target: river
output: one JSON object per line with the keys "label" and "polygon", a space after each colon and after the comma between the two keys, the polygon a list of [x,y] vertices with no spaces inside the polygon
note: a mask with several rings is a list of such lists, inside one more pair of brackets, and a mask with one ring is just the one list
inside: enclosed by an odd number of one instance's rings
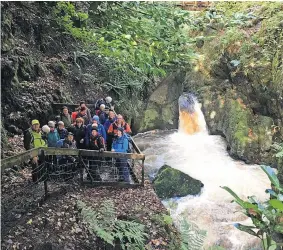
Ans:
{"label": "river", "polygon": [[213,245],[218,245],[228,249],[238,250],[239,249],[259,249],[259,242],[257,238],[236,229],[233,224],[237,222],[248,225],[250,222],[248,218],[240,212],[241,210],[239,206],[231,202],[233,197],[219,186],[228,186],[242,198],[253,195],[262,201],[269,198],[264,189],[270,188],[270,182],[267,177],[258,165],[248,165],[241,161],[237,161],[231,158],[227,152],[225,139],[220,136],[212,135],[208,133],[203,115],[200,106],[197,102],[194,105],[194,123],[197,118],[197,128],[195,132],[191,132],[193,126],[192,122],[185,117],[180,110],[180,123],[179,130],[163,131],[150,131],[145,133],[139,134],[134,137],[136,142],[146,156],[145,167],[145,171],[151,177],[162,165],[166,164],[183,172],[194,178],[199,179],[204,185],[201,194],[197,196],[190,196],[163,201],[164,205],[170,210],[173,200],[176,204],[176,208],[171,210],[172,217],[176,221],[181,217],[185,218],[189,221],[195,223],[200,229],[205,230],[207,235],[204,242],[205,249]]}

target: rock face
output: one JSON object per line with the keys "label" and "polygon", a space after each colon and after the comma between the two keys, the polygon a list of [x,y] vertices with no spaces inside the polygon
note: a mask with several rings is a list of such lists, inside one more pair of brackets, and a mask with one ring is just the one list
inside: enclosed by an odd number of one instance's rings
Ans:
{"label": "rock face", "polygon": [[157,194],[159,198],[163,199],[175,197],[180,197],[188,195],[196,195],[200,193],[202,187],[204,186],[202,182],[193,178],[186,174],[167,165],[165,165],[160,168],[156,177],[153,182],[154,187]]}
{"label": "rock face", "polygon": [[183,90],[182,84],[184,80],[185,75],[179,72],[164,79],[153,92],[150,96],[145,109],[143,116],[141,119],[141,123],[138,130],[140,132],[146,131],[154,129],[173,129],[178,128],[178,119],[179,115],[178,106],[178,97],[182,94]]}
{"label": "rock face", "polygon": [[186,88],[194,91],[199,98],[202,104],[202,108],[209,130],[211,134],[218,134],[222,135],[226,138],[230,155],[235,158],[243,160],[249,163],[268,164],[273,166],[277,166],[277,159],[273,156],[272,145],[281,136],[276,129],[278,126],[278,120],[273,117],[254,112],[253,106],[250,102],[249,96],[243,94],[239,88],[233,88],[228,80],[212,79],[206,79],[202,76],[198,74],[190,74],[187,79],[187,83]]}

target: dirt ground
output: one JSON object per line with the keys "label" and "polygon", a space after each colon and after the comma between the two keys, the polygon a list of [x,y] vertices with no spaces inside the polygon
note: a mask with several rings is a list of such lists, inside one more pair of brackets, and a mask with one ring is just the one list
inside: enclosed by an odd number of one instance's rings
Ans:
{"label": "dirt ground", "polygon": [[[171,225],[162,220],[162,216],[169,213],[156,195],[149,181],[146,182],[144,187],[130,188],[101,187],[89,188],[81,186],[76,183],[71,183],[64,185],[56,183],[48,183],[49,197],[45,200],[41,199],[44,192],[43,183],[26,185],[29,175],[28,170],[22,169],[20,174],[12,170],[8,170],[2,176],[2,181],[1,185],[2,189],[2,234],[1,249],[101,249],[109,249],[99,247],[95,236],[88,231],[87,224],[84,222],[76,205],[77,201],[79,200],[84,202],[98,211],[104,200],[111,200],[115,205],[115,211],[118,219],[135,221],[144,224],[147,232],[149,236],[146,243],[146,249],[176,249],[174,246],[178,239],[178,233],[173,225]],[[22,203],[26,203],[20,207],[16,204]],[[28,190],[21,193],[17,191]],[[11,205],[7,204],[11,201]]]}

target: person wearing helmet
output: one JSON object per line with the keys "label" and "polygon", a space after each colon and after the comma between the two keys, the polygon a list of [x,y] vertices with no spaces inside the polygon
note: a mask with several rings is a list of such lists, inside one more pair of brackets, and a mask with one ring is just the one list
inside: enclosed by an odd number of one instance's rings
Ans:
{"label": "person wearing helmet", "polygon": [[24,136],[24,148],[27,150],[29,150],[33,148],[46,147],[47,147],[46,138],[44,138],[43,134],[40,128],[40,124],[38,120],[32,120],[32,122],[31,127],[27,130],[25,131]]}
{"label": "person wearing helmet", "polygon": [[97,116],[100,109],[101,104],[104,104],[106,109],[110,110],[110,109],[114,110],[114,107],[111,102],[112,102],[112,98],[109,96],[105,97],[107,98],[101,98],[96,101],[95,106],[96,114]]}
{"label": "person wearing helmet", "polygon": [[[40,128],[40,124],[38,120],[32,120],[31,125],[31,127],[24,132],[24,147],[27,151],[33,148],[47,147],[47,144],[46,139],[43,134]],[[37,157],[33,157],[31,160],[32,166],[32,178],[33,182],[37,182],[40,177],[40,173],[37,168],[41,164],[41,160]]]}
{"label": "person wearing helmet", "polygon": [[65,139],[67,133],[68,133],[67,129],[65,129],[64,124],[64,122],[63,121],[59,121],[58,123],[58,127],[57,129],[60,139]]}
{"label": "person wearing helmet", "polygon": [[56,147],[56,142],[60,140],[60,137],[56,128],[55,127],[55,122],[53,121],[49,121],[48,124],[49,128],[50,126],[50,131],[47,135],[47,136],[48,147]]}
{"label": "person wearing helmet", "polygon": [[98,115],[100,123],[101,123],[103,126],[105,122],[108,117],[108,114],[106,112],[105,104],[101,104],[100,106],[100,110],[99,110],[97,115]]}

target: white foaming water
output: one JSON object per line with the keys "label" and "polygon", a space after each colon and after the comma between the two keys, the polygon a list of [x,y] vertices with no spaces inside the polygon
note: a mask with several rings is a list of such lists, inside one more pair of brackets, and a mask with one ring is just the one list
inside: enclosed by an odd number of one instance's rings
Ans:
{"label": "white foaming water", "polygon": [[[225,140],[219,136],[208,135],[207,130],[193,135],[188,135],[181,132],[173,131],[161,131],[153,133],[149,132],[135,136],[135,140],[146,155],[145,167],[148,174],[155,172],[164,164],[166,164],[181,171],[202,182],[204,186],[200,195],[195,197],[191,196],[181,198],[177,200],[178,206],[176,210],[172,215],[175,220],[180,215],[187,217],[189,221],[196,223],[200,228],[207,231],[207,237],[204,246],[219,245],[227,249],[260,249],[255,247],[259,242],[256,237],[251,236],[234,228],[233,224],[239,222],[248,225],[250,222],[247,217],[240,213],[241,209],[235,204],[231,202],[233,198],[229,193],[219,187],[222,186],[228,186],[242,198],[247,198],[247,196],[255,195],[260,200],[265,200],[269,198],[264,189],[270,188],[270,182],[267,177],[258,165],[248,165],[240,161],[233,160],[227,153]],[[195,111],[199,112],[198,117],[204,121],[203,115],[197,103]],[[167,205],[166,200],[163,204]]]}

